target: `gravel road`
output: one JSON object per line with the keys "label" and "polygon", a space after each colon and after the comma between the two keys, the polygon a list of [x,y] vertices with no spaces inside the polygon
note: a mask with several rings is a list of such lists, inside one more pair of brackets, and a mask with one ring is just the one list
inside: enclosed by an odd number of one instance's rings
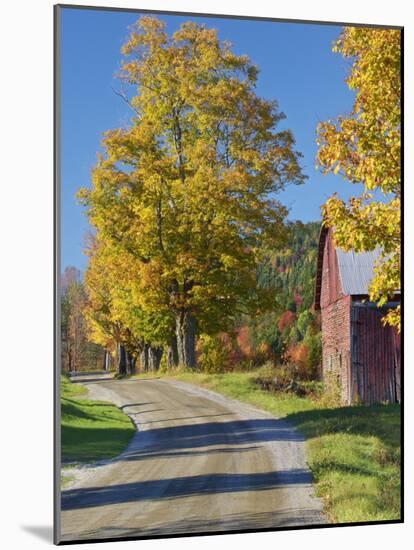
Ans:
{"label": "gravel road", "polygon": [[113,402],[132,418],[137,430],[127,449],[115,460],[78,471],[74,482],[61,494],[61,541],[71,540],[132,537],[271,528],[325,523],[321,502],[314,496],[310,473],[306,465],[304,440],[287,422],[239,402],[182,382],[157,379],[135,380],[112,380],[89,375],[75,380],[88,388],[90,398]]}

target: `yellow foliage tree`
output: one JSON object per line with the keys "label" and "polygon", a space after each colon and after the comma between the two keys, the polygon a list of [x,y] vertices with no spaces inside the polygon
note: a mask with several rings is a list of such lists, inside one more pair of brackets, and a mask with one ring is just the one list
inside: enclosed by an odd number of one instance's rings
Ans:
{"label": "yellow foliage tree", "polygon": [[219,41],[216,31],[190,22],[185,23],[170,38],[165,31],[164,24],[156,18],[143,17],[134,25],[122,51],[124,56],[120,75],[125,87],[121,93],[135,113],[128,127],[107,132],[103,140],[104,151],[92,173],[92,189],[82,189],[79,194],[87,209],[90,222],[96,229],[100,238],[109,242],[118,255],[127,256],[134,264],[139,309],[147,315],[166,309],[173,315],[180,363],[191,368],[195,367],[195,338],[197,333],[213,334],[226,329],[229,322],[241,311],[252,311],[267,304],[269,293],[256,287],[256,262],[263,247],[278,247],[283,241],[286,210],[273,196],[288,183],[302,183],[304,179],[299,164],[299,153],[294,150],[294,138],[289,130],[275,130],[284,115],[278,111],[276,103],[260,99],[255,92],[257,69],[245,56],[235,56],[228,44]]}
{"label": "yellow foliage tree", "polygon": [[[348,116],[342,117],[319,124],[317,141],[319,148],[316,158],[324,174],[330,172],[342,174],[345,179],[352,183],[362,183],[365,189],[360,196],[351,198],[347,205],[334,194],[323,206],[323,221],[334,228],[334,237],[337,244],[345,250],[368,251],[378,247],[382,250],[369,291],[371,300],[381,306],[394,297],[395,291],[400,289],[401,191],[401,50],[401,35],[400,30],[345,27],[333,49],[351,60],[350,71],[346,81],[350,89],[355,91],[355,99],[352,112]],[[400,307],[384,316],[384,321],[400,328]]]}
{"label": "yellow foliage tree", "polygon": [[141,368],[144,372],[149,368],[158,368],[162,353],[162,348],[165,343],[170,343],[172,336],[172,317],[166,307],[162,308],[159,304],[155,312],[142,311],[139,300],[140,282],[136,261],[126,252],[111,246],[110,241],[104,241],[95,236],[91,238],[87,251],[89,258],[88,266],[85,275],[85,287],[88,297],[85,308],[91,340],[108,349],[117,349],[120,371],[135,369],[135,362],[140,355]]}

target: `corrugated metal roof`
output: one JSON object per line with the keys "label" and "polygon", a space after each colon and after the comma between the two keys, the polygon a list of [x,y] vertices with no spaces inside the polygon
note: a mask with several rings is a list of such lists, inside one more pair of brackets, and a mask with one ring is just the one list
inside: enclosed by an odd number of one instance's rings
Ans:
{"label": "corrugated metal roof", "polygon": [[374,274],[373,270],[375,263],[381,252],[380,248],[367,252],[361,252],[357,253],[353,251],[345,252],[337,248],[336,251],[341,282],[344,294],[349,295],[364,295],[368,294],[368,288]]}

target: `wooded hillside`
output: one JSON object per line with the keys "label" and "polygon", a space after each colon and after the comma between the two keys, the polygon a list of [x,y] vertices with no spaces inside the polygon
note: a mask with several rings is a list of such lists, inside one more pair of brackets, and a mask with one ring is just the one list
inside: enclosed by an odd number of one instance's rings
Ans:
{"label": "wooded hillside", "polygon": [[312,306],[316,268],[317,246],[320,223],[314,222],[304,224],[298,221],[288,223],[288,239],[286,245],[282,250],[267,254],[263,262],[259,265],[257,276],[259,285],[274,290],[274,305],[268,312],[254,316],[241,316],[236,337],[242,361],[247,361],[250,366],[257,366],[267,361],[277,364],[284,364],[296,368],[300,377],[313,379],[319,372],[321,351],[320,334],[320,321]]}

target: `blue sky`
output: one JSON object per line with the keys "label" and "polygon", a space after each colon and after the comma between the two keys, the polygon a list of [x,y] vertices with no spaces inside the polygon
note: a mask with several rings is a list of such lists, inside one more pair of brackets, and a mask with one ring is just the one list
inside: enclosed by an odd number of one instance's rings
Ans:
{"label": "blue sky", "polygon": [[[160,17],[166,21],[168,32],[174,32],[182,22],[190,19],[218,29],[219,37],[231,42],[236,53],[247,54],[260,70],[257,89],[259,95],[268,99],[277,99],[280,109],[287,117],[283,125],[292,129],[298,150],[303,153],[302,166],[308,178],[304,186],[290,186],[278,197],[290,210],[289,218],[312,221],[320,219],[320,205],[335,191],[344,199],[358,191],[338,176],[324,176],[315,169],[315,129],[318,122],[350,112],[353,96],[344,82],[347,72],[347,62],[339,55],[331,52],[331,44],[341,31],[339,26],[271,22],[165,15]],[[82,252],[84,236],[88,228],[87,220],[74,196],[78,188],[90,184],[90,171],[96,160],[102,133],[108,129],[126,125],[130,117],[129,107],[113,91],[118,85],[115,76],[121,59],[120,48],[128,34],[128,28],[140,15],[136,13],[75,9],[62,9],[61,28],[61,210],[62,217],[61,240],[61,267],[73,265],[81,269],[86,268],[86,258]]]}

